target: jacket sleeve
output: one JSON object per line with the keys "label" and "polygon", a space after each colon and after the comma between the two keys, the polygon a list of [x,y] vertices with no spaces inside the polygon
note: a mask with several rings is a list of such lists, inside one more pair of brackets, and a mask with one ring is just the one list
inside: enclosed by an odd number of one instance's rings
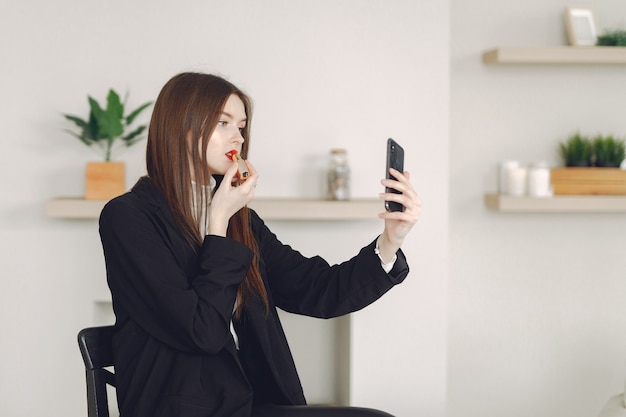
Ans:
{"label": "jacket sleeve", "polygon": [[[104,251],[108,282],[111,290],[118,323],[129,317],[148,333],[162,342],[178,350],[193,352],[216,353],[231,340],[230,323],[238,285],[243,279],[250,265],[252,254],[249,248],[231,239],[208,235],[196,255],[177,232],[162,216],[139,207],[128,199],[119,198],[107,203],[100,216],[100,234]],[[192,268],[185,267],[181,259],[187,259]]]}
{"label": "jacket sleeve", "polygon": [[282,309],[293,313],[322,318],[336,317],[362,309],[379,298],[394,286],[402,282],[408,274],[409,269],[404,253],[399,251],[393,268],[388,274],[383,270],[380,259],[374,252],[375,240],[360,250],[358,254],[348,261],[332,266],[319,256],[308,258],[279,240],[255,214],[255,220],[258,230],[258,237],[271,294],[276,305]]}

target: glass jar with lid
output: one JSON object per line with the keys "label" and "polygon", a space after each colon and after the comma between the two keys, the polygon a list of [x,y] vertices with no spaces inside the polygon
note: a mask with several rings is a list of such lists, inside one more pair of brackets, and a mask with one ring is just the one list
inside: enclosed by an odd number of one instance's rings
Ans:
{"label": "glass jar with lid", "polygon": [[327,175],[328,198],[332,200],[350,200],[350,168],[348,162],[348,155],[346,149],[336,148],[330,151],[329,165]]}

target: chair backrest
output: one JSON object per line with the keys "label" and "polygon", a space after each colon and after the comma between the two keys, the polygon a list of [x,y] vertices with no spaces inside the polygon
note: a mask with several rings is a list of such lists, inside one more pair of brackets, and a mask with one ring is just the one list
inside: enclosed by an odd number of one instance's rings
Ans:
{"label": "chair backrest", "polygon": [[108,399],[106,385],[108,384],[115,387],[115,374],[104,368],[113,366],[112,338],[114,331],[114,326],[102,326],[82,329],[78,334],[78,342],[85,366],[86,377],[88,412],[88,417],[109,417]]}

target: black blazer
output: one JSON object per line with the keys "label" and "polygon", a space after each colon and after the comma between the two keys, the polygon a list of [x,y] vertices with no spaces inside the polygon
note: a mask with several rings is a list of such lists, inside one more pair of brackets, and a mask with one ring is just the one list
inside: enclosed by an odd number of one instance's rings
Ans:
{"label": "black blazer", "polygon": [[251,210],[251,224],[260,249],[262,277],[268,291],[270,308],[267,314],[260,300],[251,300],[241,320],[234,322],[241,343],[238,351],[229,329],[238,286],[246,274],[252,259],[252,253],[248,247],[232,239],[208,235],[196,252],[184,240],[163,196],[148,178],[141,178],[131,191],[108,202],[101,213],[99,225],[116,322],[114,346],[118,401],[122,417],[164,416],[193,417],[248,417],[253,403],[306,404],[298,375],[276,309],[322,318],[336,317],[361,309],[376,300],[408,275],[408,266],[401,250],[392,271],[387,275],[381,267],[373,242],[347,262],[332,266],[319,257],[308,258],[278,240],[255,213]]}

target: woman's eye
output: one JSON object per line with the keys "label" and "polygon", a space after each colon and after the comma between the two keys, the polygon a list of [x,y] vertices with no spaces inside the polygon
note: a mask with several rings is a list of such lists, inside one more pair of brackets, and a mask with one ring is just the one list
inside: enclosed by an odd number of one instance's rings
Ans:
{"label": "woman's eye", "polygon": [[245,131],[245,127],[240,127],[239,130],[240,134],[241,134],[243,135]]}
{"label": "woman's eye", "polygon": [[223,120],[219,120],[217,123],[218,126],[225,126],[229,123],[228,122]]}

